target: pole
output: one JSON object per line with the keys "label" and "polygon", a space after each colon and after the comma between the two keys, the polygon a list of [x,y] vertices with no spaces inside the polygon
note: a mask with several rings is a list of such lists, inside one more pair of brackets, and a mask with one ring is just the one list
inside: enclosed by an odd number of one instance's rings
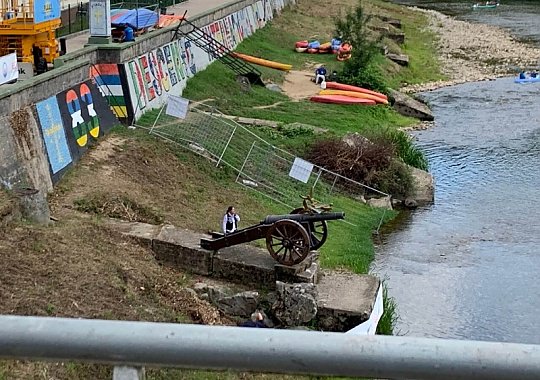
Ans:
{"label": "pole", "polygon": [[133,366],[158,366],[281,373],[411,379],[457,379],[493,380],[506,379],[535,380],[540,379],[540,345],[420,338],[397,336],[359,335],[311,331],[284,330],[164,323],[137,322],[34,317],[0,316],[0,358],[63,361],[78,361]]}

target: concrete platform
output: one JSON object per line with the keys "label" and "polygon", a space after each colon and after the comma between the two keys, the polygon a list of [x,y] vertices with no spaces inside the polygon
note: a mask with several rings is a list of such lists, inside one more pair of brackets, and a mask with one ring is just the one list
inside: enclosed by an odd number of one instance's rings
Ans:
{"label": "concrete platform", "polygon": [[349,273],[335,272],[324,272],[320,277],[317,285],[318,297],[318,316],[319,327],[326,331],[347,331],[353,328],[359,324],[368,320],[376,300],[376,296],[380,285],[380,280],[376,277],[369,275],[361,275]]}
{"label": "concrete platform", "polygon": [[246,244],[229,247],[216,252],[200,248],[200,238],[209,238],[207,235],[169,225],[159,226],[148,224],[110,219],[105,222],[110,228],[134,239],[142,245],[152,249],[157,260],[178,269],[246,285],[251,285],[258,289],[275,289],[276,281],[288,283],[298,283],[305,282],[317,284],[317,319],[318,327],[326,331],[347,331],[368,320],[373,310],[380,283],[379,278],[369,275],[358,275],[353,273],[320,271],[317,252],[312,252],[304,262],[294,266],[279,265],[271,256],[267,250]]}

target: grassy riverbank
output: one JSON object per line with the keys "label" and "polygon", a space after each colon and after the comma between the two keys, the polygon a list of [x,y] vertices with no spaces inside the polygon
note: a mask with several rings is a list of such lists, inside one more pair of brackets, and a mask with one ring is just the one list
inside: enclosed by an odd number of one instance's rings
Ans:
{"label": "grassy riverbank", "polygon": [[[198,277],[158,264],[149,249],[107,229],[103,224],[104,217],[113,216],[132,221],[167,223],[200,231],[219,228],[219,221],[226,206],[233,203],[241,214],[243,226],[257,223],[267,214],[289,212],[283,206],[235,183],[235,173],[225,167],[215,168],[215,164],[178,146],[155,138],[140,130],[133,131],[121,128],[114,131],[86,154],[75,168],[69,172],[49,197],[52,213],[59,220],[51,227],[41,227],[21,224],[0,230],[2,265],[0,280],[0,313],[5,314],[216,324],[235,324],[186,290],[198,281]],[[194,100],[214,99],[211,103],[227,114],[278,121],[281,128],[254,130],[257,134],[271,143],[299,154],[314,140],[323,136],[341,136],[348,132],[373,133],[408,126],[417,121],[399,115],[388,107],[351,108],[328,105],[317,105],[304,100],[294,101],[283,94],[256,87],[249,93],[241,92],[233,74],[218,62],[189,80],[184,96]],[[356,6],[356,1],[341,0],[329,7],[327,2],[302,0],[238,47],[239,51],[293,64],[295,69],[311,71],[316,63],[326,63],[329,69],[340,67],[333,55],[296,54],[292,49],[295,41],[308,38],[330,39],[333,29],[333,20],[341,14],[341,9]],[[386,221],[396,214],[357,203],[358,214],[348,216],[356,226],[331,221],[328,242],[321,248],[321,262],[324,268],[343,268],[359,273],[366,273],[373,258],[374,248],[371,234],[383,217]],[[383,1],[364,0],[363,5],[370,11],[401,19],[406,36],[403,52],[410,55],[411,67],[400,69],[380,57],[390,85],[396,87],[403,83],[419,83],[440,78],[432,48],[433,36],[424,30],[425,16]],[[72,363],[33,363],[10,361],[0,363],[0,380],[36,378],[75,379],[106,379],[112,376],[110,367]],[[311,377],[218,372],[149,369],[148,379],[306,379]],[[290,123],[307,124],[328,130],[321,134],[294,129]],[[263,69],[263,76],[279,84],[285,79],[282,72]],[[386,313],[380,325],[388,334],[395,313]],[[352,200],[336,198],[336,206]],[[150,123],[152,113],[140,122]]]}

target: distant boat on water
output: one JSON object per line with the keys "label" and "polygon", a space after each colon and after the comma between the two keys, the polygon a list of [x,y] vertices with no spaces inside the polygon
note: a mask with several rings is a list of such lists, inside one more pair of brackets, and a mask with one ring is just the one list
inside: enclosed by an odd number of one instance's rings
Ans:
{"label": "distant boat on water", "polygon": [[488,1],[484,3],[477,3],[473,4],[472,8],[475,9],[490,9],[495,8],[499,6],[499,2]]}

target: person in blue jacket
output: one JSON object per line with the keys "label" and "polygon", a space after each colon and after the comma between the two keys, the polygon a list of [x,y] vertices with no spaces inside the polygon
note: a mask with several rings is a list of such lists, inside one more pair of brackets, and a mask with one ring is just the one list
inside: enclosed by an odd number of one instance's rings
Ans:
{"label": "person in blue jacket", "polygon": [[526,75],[524,71],[521,71],[519,75],[519,79],[526,79]]}
{"label": "person in blue jacket", "polygon": [[322,82],[326,81],[326,76],[327,72],[326,68],[322,65],[320,67],[316,69],[315,74],[315,83],[318,84],[322,83]]}

